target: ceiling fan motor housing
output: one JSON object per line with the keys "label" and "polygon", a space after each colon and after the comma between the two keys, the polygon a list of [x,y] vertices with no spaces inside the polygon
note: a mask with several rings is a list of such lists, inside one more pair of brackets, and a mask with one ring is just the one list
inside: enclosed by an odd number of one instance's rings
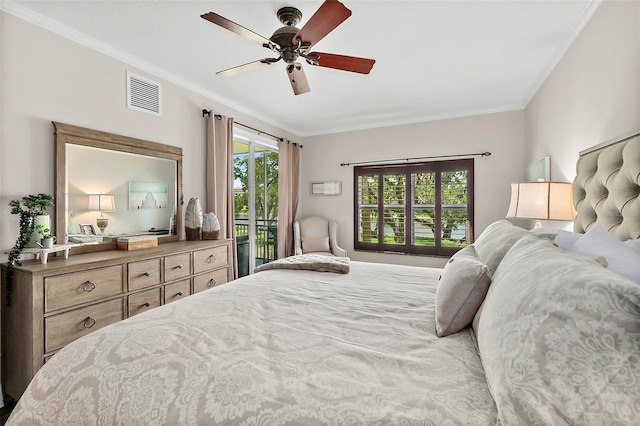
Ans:
{"label": "ceiling fan motor housing", "polygon": [[270,40],[280,46],[279,52],[281,55],[284,61],[289,63],[295,61],[299,55],[296,48],[294,48],[293,41],[294,36],[298,33],[298,29],[295,27],[285,26],[276,30],[271,37]]}
{"label": "ceiling fan motor housing", "polygon": [[300,10],[294,7],[284,7],[279,9],[277,13],[278,18],[283,25],[288,26],[295,27],[300,21],[302,17],[302,14]]}
{"label": "ceiling fan motor housing", "polygon": [[297,59],[299,55],[298,46],[294,46],[293,39],[300,29],[295,27],[302,17],[302,13],[297,8],[291,7],[283,7],[277,11],[278,18],[284,25],[284,26],[276,30],[271,37],[270,40],[280,46],[279,52],[283,60],[287,63],[294,63]]}

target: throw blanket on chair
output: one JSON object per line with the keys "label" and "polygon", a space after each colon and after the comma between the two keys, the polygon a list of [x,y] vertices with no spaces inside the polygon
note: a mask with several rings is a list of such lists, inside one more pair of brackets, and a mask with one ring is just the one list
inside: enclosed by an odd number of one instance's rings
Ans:
{"label": "throw blanket on chair", "polygon": [[253,272],[258,272],[266,270],[275,269],[309,270],[321,272],[331,272],[345,274],[349,273],[350,269],[349,258],[345,257],[336,257],[313,254],[304,254],[284,258],[268,263],[257,266]]}

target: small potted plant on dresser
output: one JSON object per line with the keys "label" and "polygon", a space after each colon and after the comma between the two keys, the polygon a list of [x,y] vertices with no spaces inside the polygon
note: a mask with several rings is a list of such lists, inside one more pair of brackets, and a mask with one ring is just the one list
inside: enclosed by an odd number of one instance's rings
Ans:
{"label": "small potted plant on dresser", "polygon": [[56,240],[56,237],[51,235],[49,228],[39,223],[36,227],[38,233],[41,237],[40,241],[39,246],[43,248],[52,248]]}
{"label": "small potted plant on dresser", "polygon": [[13,214],[19,215],[19,235],[14,246],[10,251],[8,257],[8,265],[6,273],[6,298],[7,306],[10,305],[12,289],[12,282],[13,268],[16,264],[20,266],[20,256],[24,248],[30,246],[37,247],[38,235],[36,231],[38,225],[50,229],[50,217],[46,214],[47,208],[54,205],[52,196],[44,193],[38,194],[25,196],[21,200],[17,199],[10,202],[11,212]]}

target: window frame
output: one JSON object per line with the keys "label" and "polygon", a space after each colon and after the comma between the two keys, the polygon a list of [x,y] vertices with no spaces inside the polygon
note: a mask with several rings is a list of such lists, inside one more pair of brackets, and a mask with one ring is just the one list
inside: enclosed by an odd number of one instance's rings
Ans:
{"label": "window frame", "polygon": [[[263,172],[263,170],[256,170],[256,152],[264,153],[271,152],[278,154],[279,148],[277,141],[272,140],[237,127],[238,126],[234,125],[233,132],[233,154],[234,168],[236,155],[247,154],[247,167],[246,171],[248,183],[247,191],[248,195],[247,206],[247,229],[246,234],[238,234],[238,225],[235,220],[239,218],[237,215],[235,199],[236,195],[234,190],[234,202],[233,221],[236,234],[248,238],[249,263],[248,261],[248,275],[252,275],[256,265],[256,260],[260,258],[266,263],[277,259],[277,242],[274,246],[274,259],[270,259],[271,256],[266,255],[268,248],[271,244],[265,242],[271,233],[269,229],[269,225],[265,225],[266,229],[260,229],[257,224],[256,211],[257,174]],[[246,152],[243,150],[237,150],[238,144],[246,146]],[[263,239],[262,248],[259,251],[258,242]],[[270,220],[262,218],[262,222],[266,224]],[[276,226],[278,225],[276,213]],[[257,257],[262,253],[263,257]]]}
{"label": "window frame", "polygon": [[[354,166],[354,249],[360,251],[384,252],[416,255],[439,256],[450,256],[458,251],[460,247],[441,247],[442,223],[442,172],[467,170],[467,217],[473,230],[474,224],[474,158],[410,163],[404,164],[383,164],[364,166]],[[411,231],[413,224],[413,214],[412,207],[413,191],[411,173],[435,173],[435,183],[434,228],[435,246],[417,246],[412,244],[411,237]],[[405,174],[405,209],[404,245],[384,243],[384,235],[380,235],[384,230],[384,178],[385,174]],[[360,206],[359,187],[360,183],[359,176],[376,175],[378,179],[377,210],[377,243],[359,241],[359,216]]]}

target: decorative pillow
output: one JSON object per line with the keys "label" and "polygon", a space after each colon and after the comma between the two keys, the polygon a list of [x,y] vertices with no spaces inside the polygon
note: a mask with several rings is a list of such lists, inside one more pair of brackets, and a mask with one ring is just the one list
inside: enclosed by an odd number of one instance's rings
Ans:
{"label": "decorative pillow", "polygon": [[441,337],[458,332],[470,324],[483,301],[491,281],[491,276],[487,267],[478,257],[473,244],[468,246],[454,254],[445,266],[440,279],[435,298],[436,334]]}
{"label": "decorative pillow", "polygon": [[494,274],[501,260],[514,243],[522,237],[530,232],[520,227],[513,226],[509,221],[502,219],[493,223],[486,228],[479,237],[474,244],[476,250],[479,258],[488,266],[490,274]]}
{"label": "decorative pillow", "polygon": [[330,252],[329,237],[325,236],[323,237],[302,237],[302,249],[303,253],[320,252]]}
{"label": "decorative pillow", "polygon": [[590,258],[558,249],[547,240],[529,236],[519,240],[500,263],[483,304],[483,312],[476,330],[478,347],[490,391],[494,398],[498,412],[498,423],[504,425],[549,425],[560,424],[583,425],[636,425],[640,416],[640,332],[640,286],[600,266]]}
{"label": "decorative pillow", "polygon": [[574,242],[575,243],[566,250],[594,258],[601,256],[606,259],[607,269],[626,277],[637,283],[640,283],[640,254],[626,245],[621,241],[598,225],[594,225],[584,234]]}

